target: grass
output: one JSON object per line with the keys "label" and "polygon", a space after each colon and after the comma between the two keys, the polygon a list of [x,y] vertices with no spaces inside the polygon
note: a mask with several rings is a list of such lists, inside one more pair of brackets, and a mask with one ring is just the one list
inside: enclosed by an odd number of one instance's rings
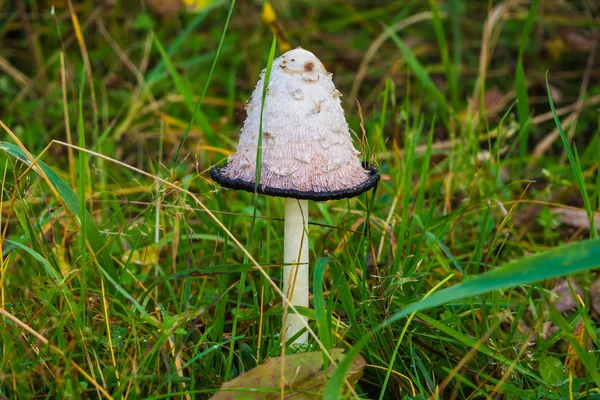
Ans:
{"label": "grass", "polygon": [[[598,347],[600,244],[597,240],[600,196],[599,68],[595,58],[599,10],[592,2],[570,3],[553,1],[525,3],[451,1],[443,2],[273,2],[277,15],[261,20],[262,4],[249,2],[194,2],[196,10],[169,17],[119,1],[112,7],[89,2],[65,3],[51,11],[46,1],[26,2],[14,9],[0,1],[0,107],[2,184],[0,218],[0,396],[11,398],[210,398],[223,383],[281,354],[283,199],[221,189],[210,180],[208,171],[233,152],[244,116],[243,108],[261,72],[287,43],[313,51],[333,74],[358,148],[383,176],[376,190],[353,199],[311,204],[310,241],[313,309],[296,309],[307,316],[315,336],[304,351],[319,351],[323,356],[306,355],[306,363],[319,359],[331,367],[313,391],[331,398],[355,396],[367,398],[593,398],[600,395]],[[346,378],[358,353],[366,360],[361,378],[349,390]],[[330,358],[339,347],[351,357]],[[567,283],[567,294],[559,298],[558,285]],[[272,385],[278,398],[282,375]]]}

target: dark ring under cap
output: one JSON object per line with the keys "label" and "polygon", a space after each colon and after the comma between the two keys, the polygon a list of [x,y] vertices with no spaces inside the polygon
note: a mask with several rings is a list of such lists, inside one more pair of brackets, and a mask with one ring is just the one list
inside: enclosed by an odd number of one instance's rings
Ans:
{"label": "dark ring under cap", "polygon": [[[303,200],[324,201],[355,197],[372,188],[381,180],[377,170],[374,166],[370,166],[364,169],[368,174],[366,180],[357,186],[347,189],[325,192],[303,191],[292,189],[284,189],[271,187],[260,184],[257,189],[257,193],[272,196]],[[240,179],[231,179],[224,174],[225,167],[215,167],[211,169],[211,178],[222,186],[228,188],[239,190],[243,190],[251,193],[255,193],[255,183],[244,181]]]}

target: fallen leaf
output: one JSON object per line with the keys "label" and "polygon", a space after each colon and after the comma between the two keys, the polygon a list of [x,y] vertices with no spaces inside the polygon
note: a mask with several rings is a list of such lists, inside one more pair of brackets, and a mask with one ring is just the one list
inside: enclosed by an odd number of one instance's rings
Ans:
{"label": "fallen leaf", "polygon": [[133,251],[133,254],[129,251],[124,252],[120,260],[125,263],[129,261],[130,263],[143,266],[153,265],[158,264],[159,258],[159,251],[161,250],[154,245],[144,247],[140,248]]}
{"label": "fallen leaf", "polygon": [[560,313],[576,309],[577,299],[574,298],[571,293],[570,287],[572,287],[574,294],[579,296],[582,298],[584,297],[584,293],[578,284],[572,279],[567,280],[563,279],[554,287],[553,292],[560,297],[554,302],[555,309]]}
{"label": "fallen leaf", "polygon": [[161,17],[167,18],[171,18],[177,16],[183,9],[184,5],[182,0],[146,0],[146,4],[151,12]]}
{"label": "fallen leaf", "polygon": [[[566,225],[577,228],[590,229],[590,225],[588,217],[586,210],[582,209],[566,208],[558,207],[551,210],[553,214],[557,215],[559,221]],[[594,214],[594,224],[597,230],[600,232],[600,214]]]}
{"label": "fallen leaf", "polygon": [[[324,388],[326,377],[322,352],[316,350],[315,352],[301,353],[272,358],[268,359],[265,363],[253,369],[222,385],[221,389],[212,396],[210,400],[249,399],[281,399],[280,387],[283,378],[285,395],[291,396],[295,399],[322,399],[321,393]],[[365,359],[359,355],[354,361],[347,377],[350,384],[354,385],[361,376],[366,363]],[[331,355],[336,362],[343,358],[344,349],[332,349]],[[333,372],[334,368],[331,364],[327,370],[328,376]]]}
{"label": "fallen leaf", "polygon": [[577,52],[588,53],[593,51],[594,44],[594,40],[592,37],[586,36],[583,31],[570,30],[560,30],[559,33],[563,41],[570,52]]}
{"label": "fallen leaf", "polygon": [[[483,109],[486,115],[490,116],[488,117],[494,116],[505,106],[507,98],[505,93],[495,86],[485,91],[483,98]],[[480,107],[480,99],[476,98],[471,100],[470,107],[472,112],[474,113],[478,111]]]}

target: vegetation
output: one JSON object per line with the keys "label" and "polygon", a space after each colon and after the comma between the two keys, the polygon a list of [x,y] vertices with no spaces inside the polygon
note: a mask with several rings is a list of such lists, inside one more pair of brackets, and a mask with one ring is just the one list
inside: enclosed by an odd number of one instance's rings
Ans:
{"label": "vegetation", "polygon": [[283,251],[283,200],[222,189],[210,180],[209,170],[234,151],[247,99],[268,59],[274,36],[280,53],[297,45],[313,51],[334,75],[358,149],[383,175],[377,189],[354,199],[310,204],[310,246],[314,309],[303,310],[321,345],[312,337],[308,351],[361,355],[367,363],[351,393],[344,384],[353,357],[335,358],[337,366],[314,391],[330,397],[355,395],[366,398],[594,398],[600,396],[599,348],[600,281],[594,269],[600,266],[600,170],[598,29],[600,9],[594,1],[326,1],[175,1],[165,2],[0,0],[1,241],[0,278],[0,398],[210,398],[223,383],[282,354],[280,285]]}

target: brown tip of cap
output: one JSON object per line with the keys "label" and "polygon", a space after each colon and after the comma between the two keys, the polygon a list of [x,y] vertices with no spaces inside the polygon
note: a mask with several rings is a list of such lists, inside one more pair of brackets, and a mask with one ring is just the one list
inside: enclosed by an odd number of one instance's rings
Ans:
{"label": "brown tip of cap", "polygon": [[[292,189],[286,189],[271,187],[259,184],[256,193],[277,197],[292,198],[303,200],[324,201],[355,197],[376,186],[380,178],[377,170],[374,166],[370,166],[364,169],[367,174],[367,179],[356,186],[351,188],[326,192],[307,191],[303,191]],[[255,183],[246,181],[239,179],[232,179],[225,175],[224,170],[227,167],[215,167],[211,169],[211,178],[222,186],[227,188],[246,191],[251,193],[255,193]]]}

